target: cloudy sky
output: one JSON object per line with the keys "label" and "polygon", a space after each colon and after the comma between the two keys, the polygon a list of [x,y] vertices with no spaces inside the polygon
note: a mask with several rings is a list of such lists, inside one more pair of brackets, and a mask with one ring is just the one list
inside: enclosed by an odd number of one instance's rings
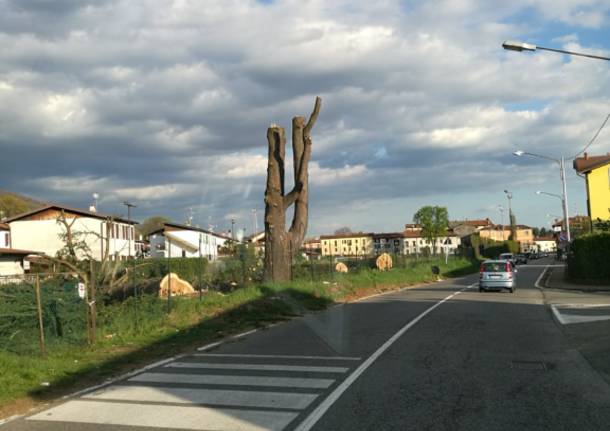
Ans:
{"label": "cloudy sky", "polygon": [[[503,189],[511,189],[518,222],[548,227],[548,214],[561,214],[559,200],[534,194],[537,189],[560,194],[559,170],[550,162],[511,155],[517,148],[553,156],[573,156],[589,141],[610,111],[610,63],[544,52],[524,53],[504,51],[500,44],[506,39],[520,39],[543,46],[610,55],[610,3],[605,0],[426,1],[222,0],[0,0],[0,188],[37,198],[87,208],[94,192],[100,193],[99,211],[123,214],[122,200],[134,201],[136,218],[160,214],[184,222],[190,207],[196,224],[226,229],[234,217],[238,226],[253,230],[252,208],[258,209],[258,227],[262,226],[266,157],[266,129],[272,122],[289,127],[293,115],[308,115],[318,94],[324,101],[313,135],[314,145],[311,166],[310,234],[328,233],[343,225],[356,230],[394,231],[411,221],[415,210],[426,204],[447,206],[452,219],[490,217],[500,223],[499,203],[507,207]],[[568,186],[571,212],[586,212],[584,182],[574,174],[569,161]],[[590,148],[590,153],[610,152],[610,125]]]}

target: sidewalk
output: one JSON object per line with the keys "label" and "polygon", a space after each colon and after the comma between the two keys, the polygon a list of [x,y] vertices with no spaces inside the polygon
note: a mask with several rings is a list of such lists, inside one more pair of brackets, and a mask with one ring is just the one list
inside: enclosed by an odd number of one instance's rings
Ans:
{"label": "sidewalk", "polygon": [[602,292],[606,291],[610,292],[610,285],[594,285],[578,284],[568,280],[565,275],[565,266],[563,267],[551,267],[547,269],[547,273],[542,281],[542,285],[546,288],[568,290],[577,290],[587,292]]}

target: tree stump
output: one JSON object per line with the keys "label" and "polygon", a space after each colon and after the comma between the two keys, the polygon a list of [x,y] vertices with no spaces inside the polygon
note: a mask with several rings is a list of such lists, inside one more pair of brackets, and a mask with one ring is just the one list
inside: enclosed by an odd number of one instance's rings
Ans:
{"label": "tree stump", "polygon": [[376,260],[376,264],[377,268],[381,271],[384,271],[392,269],[393,263],[392,258],[389,254],[385,253],[382,253]]}
{"label": "tree stump", "polygon": [[349,272],[348,271],[348,268],[344,263],[340,262],[336,264],[335,269],[336,272],[345,273]]}
{"label": "tree stump", "polygon": [[[292,121],[292,142],[294,175],[295,183],[293,188],[289,193],[285,193],[284,179],[285,173],[285,150],[286,138],[284,128],[277,125],[272,125],[267,129],[268,151],[268,158],[267,179],[265,195],[265,239],[264,280],[275,282],[287,281],[291,279],[292,259],[298,254],[307,229],[308,217],[308,165],[311,155],[311,149],[312,145],[311,132],[318,116],[322,100],[317,96],[314,109],[306,124],[304,117],[294,117]],[[286,212],[293,203],[295,206],[291,227],[286,232]]]}

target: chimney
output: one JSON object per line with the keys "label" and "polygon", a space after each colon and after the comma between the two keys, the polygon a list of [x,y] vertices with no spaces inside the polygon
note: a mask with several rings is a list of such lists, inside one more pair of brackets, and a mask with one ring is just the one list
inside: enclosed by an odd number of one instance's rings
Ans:
{"label": "chimney", "polygon": [[588,154],[586,151],[584,154],[584,159],[587,160],[588,158]]}

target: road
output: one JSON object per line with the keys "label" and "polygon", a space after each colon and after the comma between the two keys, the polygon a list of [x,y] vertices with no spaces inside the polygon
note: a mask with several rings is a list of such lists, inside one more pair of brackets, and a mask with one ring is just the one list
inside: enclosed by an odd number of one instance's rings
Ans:
{"label": "road", "polygon": [[[535,284],[545,267],[537,262],[519,268],[517,292],[477,292],[475,275],[375,297],[283,323],[211,349],[180,357],[103,388],[84,394],[0,427],[0,431],[40,431],[173,430],[184,429],[211,430],[465,430],[601,430],[610,429],[610,387],[582,355]],[[596,302],[610,304],[610,296],[598,296]],[[561,301],[561,293],[554,292],[553,301]],[[558,307],[564,317],[571,311]]]}

